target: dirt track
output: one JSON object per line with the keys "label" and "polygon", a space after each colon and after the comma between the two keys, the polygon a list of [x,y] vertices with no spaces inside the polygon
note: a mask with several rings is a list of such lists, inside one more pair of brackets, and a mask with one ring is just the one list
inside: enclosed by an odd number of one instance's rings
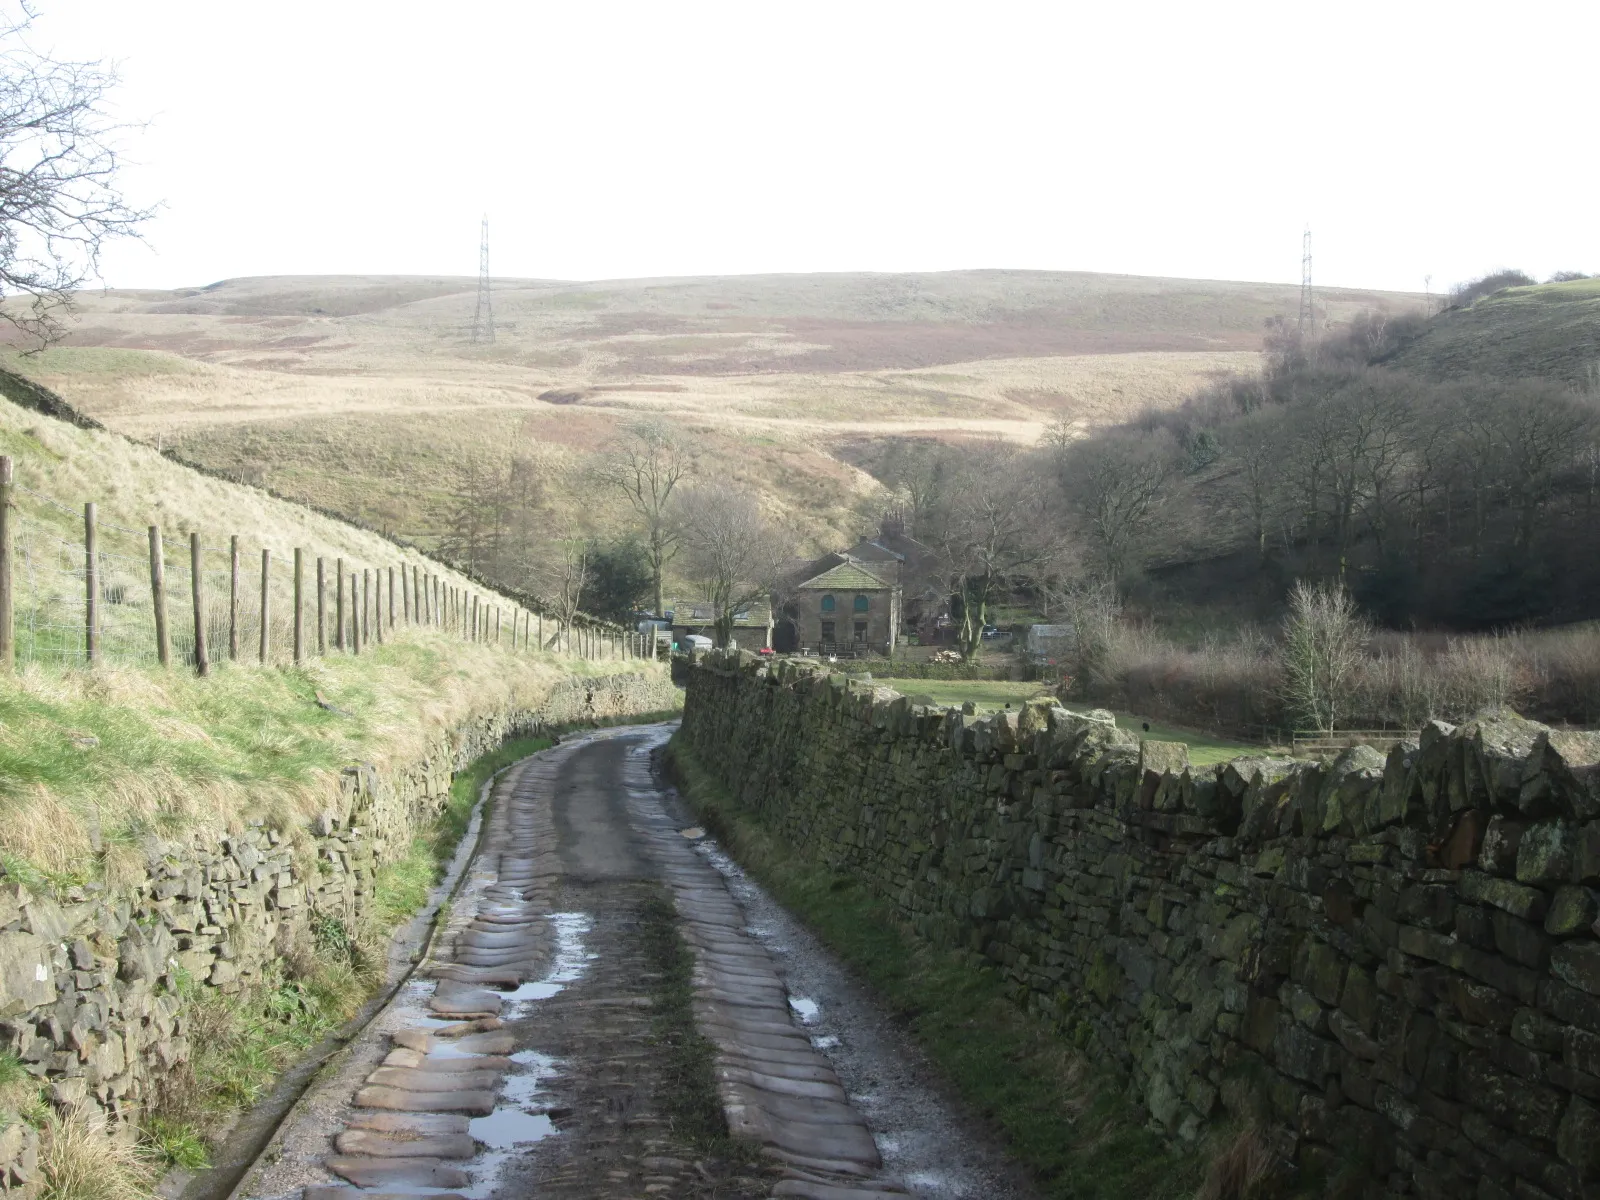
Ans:
{"label": "dirt track", "polygon": [[[908,1195],[1005,1197],[1024,1195],[1003,1162],[928,1079],[927,1071],[815,947],[772,944],[781,911],[733,871],[702,838],[684,836],[685,816],[652,776],[650,755],[670,730],[651,727],[586,735],[518,765],[497,784],[478,857],[426,964],[324,1079],[302,1100],[237,1196],[354,1200],[366,1195],[451,1197],[806,1196],[824,1200]],[[793,967],[829,1007],[825,1036],[811,995],[791,996],[784,977]]]}

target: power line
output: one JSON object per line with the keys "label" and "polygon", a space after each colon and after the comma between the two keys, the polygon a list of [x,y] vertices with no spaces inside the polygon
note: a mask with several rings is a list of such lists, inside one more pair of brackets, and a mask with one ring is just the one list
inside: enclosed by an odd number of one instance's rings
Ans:
{"label": "power line", "polygon": [[1313,299],[1311,231],[1307,224],[1303,236],[1302,269],[1302,278],[1298,327],[1302,337],[1314,332],[1315,319]]}
{"label": "power line", "polygon": [[490,277],[489,254],[489,224],[486,213],[482,219],[477,299],[471,340],[475,343],[493,343],[495,339]]}

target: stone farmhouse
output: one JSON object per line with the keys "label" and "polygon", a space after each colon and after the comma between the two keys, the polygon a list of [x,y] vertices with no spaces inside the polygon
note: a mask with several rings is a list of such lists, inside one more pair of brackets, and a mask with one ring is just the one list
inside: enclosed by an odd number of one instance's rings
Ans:
{"label": "stone farmhouse", "polygon": [[897,638],[901,592],[889,571],[875,572],[865,563],[848,555],[830,555],[831,565],[794,585],[789,611],[797,651],[822,655],[891,655]]}

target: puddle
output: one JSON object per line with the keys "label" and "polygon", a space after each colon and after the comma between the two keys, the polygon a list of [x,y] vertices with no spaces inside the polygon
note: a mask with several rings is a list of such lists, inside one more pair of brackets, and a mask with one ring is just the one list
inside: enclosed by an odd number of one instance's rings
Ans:
{"label": "puddle", "polygon": [[464,1050],[449,1040],[436,1040],[428,1053],[426,1058],[434,1060],[455,1059],[471,1059],[481,1057],[481,1053]]}
{"label": "puddle", "polygon": [[790,996],[788,1002],[791,1008],[804,1024],[810,1024],[818,1017],[820,1010],[816,1002],[808,998]]}
{"label": "puddle", "polygon": [[555,1129],[549,1117],[543,1113],[533,1114],[511,1109],[501,1109],[488,1116],[476,1118],[469,1122],[469,1133],[474,1139],[492,1149],[507,1149],[540,1141],[554,1134]]}
{"label": "puddle", "polygon": [[582,936],[592,927],[588,914],[568,912],[553,914],[548,918],[556,933],[557,945],[550,972],[543,980],[526,982],[513,991],[504,993],[506,1008],[502,1010],[502,1017],[513,1019],[527,1017],[529,1003],[551,998],[582,976],[590,959]]}
{"label": "puddle", "polygon": [[823,1035],[812,1039],[813,1045],[820,1049],[824,1050],[839,1046],[841,1043],[838,1037],[831,1035]]}

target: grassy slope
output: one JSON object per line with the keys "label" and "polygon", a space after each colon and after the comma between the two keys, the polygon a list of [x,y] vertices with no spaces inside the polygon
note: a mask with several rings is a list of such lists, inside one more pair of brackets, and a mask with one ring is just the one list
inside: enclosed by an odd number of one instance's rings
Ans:
{"label": "grassy slope", "polygon": [[1480,300],[1467,308],[1443,313],[1430,325],[1426,333],[1391,359],[1388,365],[1427,376],[1447,379],[1476,374],[1502,378],[1539,377],[1563,381],[1578,386],[1600,384],[1600,291],[1600,280],[1591,279],[1510,289]]}
{"label": "grassy slope", "polygon": [[[167,671],[110,663],[91,672],[30,663],[0,693],[0,851],[15,865],[68,879],[117,866],[140,834],[201,822],[226,826],[259,814],[291,818],[319,807],[333,773],[352,760],[396,765],[415,758],[429,741],[473,712],[514,698],[534,703],[568,672],[610,670],[633,663],[591,663],[462,643],[443,633],[415,630],[356,657],[334,653],[300,667],[217,663],[212,679],[198,680],[182,667]],[[264,545],[283,563],[296,545],[355,565],[427,562],[374,535],[245,488],[202,476],[114,435],[82,430],[0,401],[0,452],[14,455],[18,482],[29,489],[15,500],[22,523],[81,546],[81,504],[91,498],[99,502],[103,551],[118,544],[112,522],[134,530],[160,522],[172,548],[192,529],[209,545],[225,545],[232,531],[243,535],[245,563],[256,563]],[[105,607],[145,629],[150,621],[147,580],[138,579],[125,603]],[[327,711],[315,703],[318,690],[347,716]],[[176,604],[170,617],[180,627],[187,614]],[[96,836],[106,849],[100,859],[89,851]],[[142,552],[142,539],[133,536],[128,554]],[[169,572],[177,576],[179,557],[169,553]]]}

